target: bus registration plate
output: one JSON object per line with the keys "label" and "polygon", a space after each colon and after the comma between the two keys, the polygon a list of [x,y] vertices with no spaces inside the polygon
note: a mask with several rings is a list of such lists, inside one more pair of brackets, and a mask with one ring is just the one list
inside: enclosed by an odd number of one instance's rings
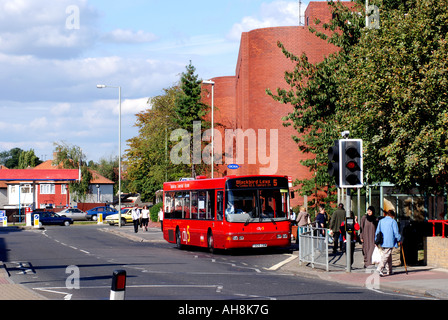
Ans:
{"label": "bus registration plate", "polygon": [[262,248],[267,247],[267,244],[253,244],[252,247],[255,248]]}

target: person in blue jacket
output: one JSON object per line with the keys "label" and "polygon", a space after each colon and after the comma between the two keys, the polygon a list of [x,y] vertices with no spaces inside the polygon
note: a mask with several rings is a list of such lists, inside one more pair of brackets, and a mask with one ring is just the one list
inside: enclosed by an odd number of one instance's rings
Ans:
{"label": "person in blue jacket", "polygon": [[[376,239],[378,235],[381,232],[383,236],[382,244],[380,244],[381,261],[378,266],[376,270],[381,276],[388,275],[392,274],[392,252],[393,248],[397,247],[401,242],[401,236],[398,229],[398,225],[395,219],[395,213],[393,210],[389,210],[385,213],[385,217],[379,221],[375,236]],[[383,274],[383,269],[386,271]]]}

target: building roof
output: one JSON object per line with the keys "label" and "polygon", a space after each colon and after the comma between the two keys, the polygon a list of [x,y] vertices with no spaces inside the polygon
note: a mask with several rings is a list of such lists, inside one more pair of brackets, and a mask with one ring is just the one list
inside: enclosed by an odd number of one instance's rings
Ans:
{"label": "building roof", "polygon": [[[96,171],[91,169],[89,169],[90,173],[92,174],[92,178],[90,182],[90,184],[114,184],[114,182],[108,179],[101,175]],[[56,165],[53,164],[53,160],[47,160],[34,168],[34,170],[61,170],[63,169],[62,164]]]}
{"label": "building roof", "polygon": [[92,178],[90,182],[90,184],[114,184],[114,182],[101,175],[96,171],[91,169],[88,170],[91,172]]}
{"label": "building roof", "polygon": [[11,169],[7,170],[0,170],[0,181],[25,181],[71,181],[78,180],[79,176],[79,170],[75,169],[44,170],[40,169],[35,170],[25,169]]}

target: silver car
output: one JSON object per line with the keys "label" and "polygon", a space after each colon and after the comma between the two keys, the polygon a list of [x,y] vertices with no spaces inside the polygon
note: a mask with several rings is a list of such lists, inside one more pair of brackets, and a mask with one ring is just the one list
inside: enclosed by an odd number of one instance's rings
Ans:
{"label": "silver car", "polygon": [[76,208],[68,208],[58,212],[59,215],[63,217],[67,217],[72,219],[75,221],[87,221],[86,212]]}

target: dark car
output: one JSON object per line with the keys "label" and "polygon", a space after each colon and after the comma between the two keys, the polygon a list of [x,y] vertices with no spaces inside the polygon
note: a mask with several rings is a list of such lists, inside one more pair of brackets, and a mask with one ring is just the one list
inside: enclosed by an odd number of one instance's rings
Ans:
{"label": "dark car", "polygon": [[34,217],[35,215],[39,215],[39,223],[43,225],[57,225],[68,226],[73,223],[73,219],[61,216],[56,213],[52,212],[36,212],[32,213],[32,223],[34,226]]}
{"label": "dark car", "polygon": [[96,207],[86,211],[87,215],[86,216],[88,220],[90,220],[97,221],[99,213],[100,214],[102,214],[104,220],[108,215],[116,214],[119,212],[118,211],[111,207],[107,206],[99,206],[101,207]]}

